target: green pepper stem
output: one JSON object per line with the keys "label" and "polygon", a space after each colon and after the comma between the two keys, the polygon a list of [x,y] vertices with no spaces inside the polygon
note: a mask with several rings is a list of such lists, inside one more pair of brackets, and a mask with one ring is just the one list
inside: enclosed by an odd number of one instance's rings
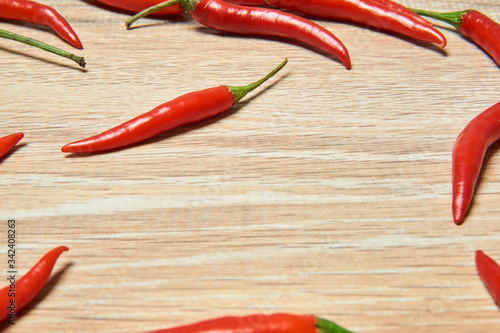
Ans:
{"label": "green pepper stem", "polygon": [[17,34],[1,29],[0,30],[0,37],[12,40],[23,43],[28,45],[37,47],[41,49],[58,55],[69,59],[75,62],[84,69],[86,64],[84,57],[77,56],[71,53],[53,46],[37,40]]}
{"label": "green pepper stem", "polygon": [[141,18],[142,18],[149,15],[154,12],[174,5],[180,3],[180,0],[167,0],[167,1],[159,3],[159,4],[152,6],[136,14],[130,18],[125,21],[125,25],[127,29],[129,29],[133,23]]}
{"label": "green pepper stem", "polygon": [[424,10],[416,9],[410,9],[414,12],[419,15],[430,17],[444,22],[449,24],[453,26],[459,31],[463,23],[463,16],[469,12],[470,10],[452,12],[442,13],[433,12]]}
{"label": "green pepper stem", "polygon": [[316,325],[318,332],[319,333],[353,333],[355,332],[346,329],[329,320],[318,317],[316,317],[317,321],[316,320]]}
{"label": "green pepper stem", "polygon": [[285,59],[283,62],[261,79],[250,84],[245,86],[227,86],[234,97],[234,103],[236,103],[246,96],[250,92],[258,87],[266,81],[273,76],[284,67],[287,63],[289,59]]}

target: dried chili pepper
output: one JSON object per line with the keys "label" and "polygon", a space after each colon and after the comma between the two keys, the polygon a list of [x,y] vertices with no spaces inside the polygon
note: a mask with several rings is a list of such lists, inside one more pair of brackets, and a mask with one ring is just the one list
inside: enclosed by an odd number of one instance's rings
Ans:
{"label": "dried chili pepper", "polygon": [[5,136],[0,138],[0,158],[7,154],[24,136],[24,134],[22,133],[15,133],[17,134],[13,134]]}
{"label": "dried chili pepper", "polygon": [[497,262],[496,262],[482,251],[478,249],[475,256],[476,267],[481,278],[484,284],[497,304],[500,305],[500,267]]}
{"label": "dried chili pepper", "polygon": [[500,102],[499,102],[481,113],[469,122],[458,137],[453,147],[452,160],[452,190],[453,198],[452,207],[454,220],[456,224],[460,224],[463,220],[472,200],[474,190],[482,165],[485,153],[489,146],[500,138]]}
{"label": "dried chili pepper", "polygon": [[391,1],[363,0],[265,0],[268,4],[314,16],[330,19],[344,20],[364,24],[376,28],[394,32],[420,40],[438,44],[442,47],[446,47],[446,38],[428,22],[424,24],[420,18],[415,13],[409,14],[412,11]]}
{"label": "dried chili pepper", "polygon": [[240,34],[274,36],[289,38],[313,46],[339,58],[348,70],[351,66],[348,51],[341,41],[329,31],[316,23],[296,15],[269,8],[251,7],[231,4],[222,0],[170,0],[143,11],[125,22],[128,29],[133,22],[155,11],[180,2],[184,10],[189,13],[198,22],[208,27],[221,31]]}
{"label": "dried chili pepper", "polygon": [[235,316],[228,316],[199,322],[192,324],[171,328],[158,330],[149,333],[354,333],[328,320],[310,315],[299,315],[284,313],[277,313],[268,315],[262,314],[257,314],[237,317]]}
{"label": "dried chili pepper", "polygon": [[114,149],[126,146],[142,141],[179,126],[196,122],[209,118],[228,110],[251,91],[255,89],[274,75],[287,63],[286,58],[281,64],[263,78],[246,86],[222,86],[189,93],[181,96],[173,100],[160,105],[148,112],[138,116],[124,123],[102,133],[64,146],[60,151],[64,152],[75,153],[94,152]]}
{"label": "dried chili pepper", "polygon": [[78,56],[64,50],[57,48],[53,46],[34,39],[30,38],[17,34],[1,29],[0,30],[0,38],[10,39],[18,42],[37,47],[41,49],[58,55],[69,59],[75,62],[80,66],[84,68],[86,64],[84,57]]}
{"label": "dried chili pepper", "polygon": [[0,0],[0,18],[12,20],[20,20],[36,24],[47,26],[51,28],[62,38],[74,46],[79,49],[83,48],[82,44],[77,35],[67,21],[52,7],[36,2],[28,0]]}
{"label": "dried chili pepper", "polygon": [[69,249],[65,246],[60,246],[50,251],[41,258],[38,263],[33,266],[33,268],[17,281],[15,281],[15,275],[8,278],[11,284],[8,286],[0,290],[0,321],[4,321],[12,315],[14,316],[34,299],[44,286],[48,280],[55,264],[61,253]]}
{"label": "dried chili pepper", "polygon": [[413,11],[421,15],[427,16],[451,24],[465,36],[468,37],[490,55],[496,63],[500,66],[500,25],[490,18],[478,11],[474,10],[469,10],[444,13],[438,13],[417,9],[413,9]]}

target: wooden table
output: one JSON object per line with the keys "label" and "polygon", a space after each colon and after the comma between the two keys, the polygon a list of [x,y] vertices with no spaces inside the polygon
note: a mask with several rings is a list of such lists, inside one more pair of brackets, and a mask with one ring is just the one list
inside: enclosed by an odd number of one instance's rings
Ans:
{"label": "wooden table", "polygon": [[[21,277],[46,251],[63,244],[71,249],[60,257],[48,285],[15,324],[0,327],[7,332],[143,332],[226,315],[281,312],[310,313],[329,318],[355,332],[495,332],[500,324],[500,312],[475,272],[474,253],[478,248],[500,261],[500,144],[494,144],[489,150],[470,212],[462,226],[454,225],[451,214],[451,151],[457,135],[474,116],[499,101],[500,69],[484,52],[445,24],[434,21],[449,41],[445,49],[400,36],[342,22],[315,20],[338,35],[350,51],[353,67],[348,71],[333,57],[282,39],[251,38],[220,33],[201,26],[187,16],[164,19],[144,19],[128,32],[123,23],[130,13],[112,9],[93,0],[46,0],[70,22],[85,46],[78,52],[51,31],[27,24],[0,21],[0,27],[35,38],[85,56],[88,65],[84,71],[69,61],[37,49],[6,40],[0,40],[2,91],[0,134],[26,133],[20,144],[0,165],[2,275],[7,271],[7,219],[16,219],[16,265]],[[184,93],[223,84],[234,85],[247,84],[262,76],[287,57],[290,61],[282,71],[226,114],[194,125],[181,127],[129,148],[100,154],[69,155],[59,152],[64,144],[101,132]],[[403,5],[441,11],[476,8],[500,22],[500,4],[496,1],[400,1]]]}

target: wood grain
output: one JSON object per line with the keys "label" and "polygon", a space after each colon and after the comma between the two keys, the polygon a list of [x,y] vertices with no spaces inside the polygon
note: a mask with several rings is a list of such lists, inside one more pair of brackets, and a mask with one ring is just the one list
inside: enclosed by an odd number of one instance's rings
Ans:
{"label": "wood grain", "polygon": [[[83,42],[87,69],[81,70],[68,61],[24,45],[4,40],[0,41],[2,103],[0,107],[0,135],[24,131],[25,139],[0,165],[1,221],[2,272],[6,272],[7,219],[17,219],[17,268],[22,275],[48,250],[62,244],[71,248],[58,261],[49,285],[15,324],[0,327],[6,332],[143,332],[220,316],[278,312],[311,313],[329,318],[357,332],[494,332],[500,325],[499,310],[483,286],[474,268],[474,251],[480,249],[500,260],[500,164],[499,143],[489,149],[470,213],[462,227],[454,226],[451,214],[451,149],[459,132],[475,115],[499,101],[500,68],[484,52],[444,24],[435,22],[448,39],[446,50],[393,34],[341,22],[317,20],[345,42],[354,65],[349,71],[333,58],[285,40],[232,36],[201,27],[187,16],[168,19],[144,19],[128,32],[123,23],[130,14],[91,1],[45,0],[67,18]],[[255,81],[287,57],[290,62],[281,72],[228,113],[195,125],[185,126],[129,148],[101,154],[67,156],[59,151],[64,144],[101,132],[184,93],[222,84],[237,85]],[[439,11],[475,8],[500,21],[500,4],[496,1],[400,1],[407,6]],[[27,24],[2,21],[0,27],[71,50],[70,46],[49,30]]]}

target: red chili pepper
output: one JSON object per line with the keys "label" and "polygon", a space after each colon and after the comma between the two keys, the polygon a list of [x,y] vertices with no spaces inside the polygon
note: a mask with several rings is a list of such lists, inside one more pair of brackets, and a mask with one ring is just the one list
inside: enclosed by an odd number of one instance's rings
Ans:
{"label": "red chili pepper", "polygon": [[[102,3],[115,8],[121,9],[135,13],[138,13],[146,9],[161,3],[165,0],[97,0]],[[164,9],[151,13],[151,15],[159,16],[172,15],[178,15],[184,12],[180,3],[172,6],[166,7]],[[264,0],[229,0],[228,2],[235,4],[244,5],[252,5],[256,6],[263,5],[267,5]]]}
{"label": "red chili pepper", "polygon": [[431,26],[429,21],[425,24],[421,23],[421,19],[416,19],[416,14],[408,14],[406,10],[401,9],[402,5],[388,5],[391,1],[361,0],[265,0],[271,5],[319,17],[331,19],[344,20],[359,23],[379,29],[395,32],[420,40],[438,44],[444,48],[446,44],[446,38],[437,30]]}
{"label": "red chili pepper", "polygon": [[208,27],[221,31],[240,34],[255,35],[275,36],[288,38],[308,44],[324,51],[339,58],[347,69],[351,68],[350,58],[347,50],[340,40],[328,30],[310,20],[288,13],[268,8],[252,7],[231,4],[221,0],[170,0],[146,10],[126,21],[127,28],[138,19],[166,6],[180,2],[184,10],[190,13],[195,20]]}
{"label": "red chili pepper", "polygon": [[474,192],[475,185],[481,169],[485,153],[489,146],[500,138],[500,102],[499,102],[481,113],[469,122],[458,137],[453,147],[452,160],[452,183],[453,201],[452,205],[454,221],[457,225],[461,223],[471,203]]}
{"label": "red chili pepper", "polygon": [[[10,285],[0,290],[0,321],[3,321],[7,319],[11,313],[11,304],[14,304],[14,314],[19,312],[37,296],[48,280],[56,262],[61,253],[69,249],[65,246],[61,246],[52,250],[43,256],[35,266],[17,281],[12,281],[8,278],[7,280],[11,281]],[[15,287],[11,284],[15,282]],[[15,275],[12,279],[15,280]]]}
{"label": "red chili pepper", "polygon": [[414,12],[409,8],[402,5],[394,1],[390,0],[374,0],[386,6],[392,10],[399,12],[403,14],[408,15],[417,20],[421,23],[430,27],[434,26],[432,23],[420,16]]}
{"label": "red chili pepper", "polygon": [[17,134],[13,134],[5,136],[0,138],[0,158],[7,154],[24,136],[24,134],[22,133],[15,133]]}
{"label": "red chili pepper", "polygon": [[189,93],[160,105],[152,110],[100,134],[64,146],[60,151],[72,153],[94,152],[114,149],[140,142],[179,126],[196,122],[209,118],[228,110],[248,93],[259,86],[279,71],[287,62],[286,58],[281,64],[263,78],[246,86],[222,86]]}
{"label": "red chili pepper", "polygon": [[500,267],[497,262],[496,262],[482,251],[478,250],[475,257],[476,265],[479,274],[483,282],[497,304],[500,305]]}
{"label": "red chili pepper", "polygon": [[[140,12],[148,8],[156,5],[160,3],[165,0],[97,0],[103,3],[112,7],[121,9],[136,13]],[[154,15],[160,16],[167,15],[176,15],[180,14],[184,12],[180,3],[169,7],[167,7],[151,14]]]}
{"label": "red chili pepper", "polygon": [[238,317],[232,316],[223,317],[182,326],[154,331],[149,333],[354,333],[328,320],[309,315],[298,315],[283,313],[270,314],[272,315],[257,314]]}
{"label": "red chili pepper", "polygon": [[62,38],[77,48],[82,50],[83,46],[78,37],[67,21],[53,8],[40,3],[28,0],[0,0],[0,18],[12,20],[20,20],[36,24],[47,26],[51,28]]}
{"label": "red chili pepper", "polygon": [[490,18],[478,11],[474,10],[470,10],[444,13],[436,13],[417,9],[413,9],[413,11],[421,15],[427,16],[450,24],[460,31],[464,36],[468,37],[490,55],[500,67],[500,25]]}

